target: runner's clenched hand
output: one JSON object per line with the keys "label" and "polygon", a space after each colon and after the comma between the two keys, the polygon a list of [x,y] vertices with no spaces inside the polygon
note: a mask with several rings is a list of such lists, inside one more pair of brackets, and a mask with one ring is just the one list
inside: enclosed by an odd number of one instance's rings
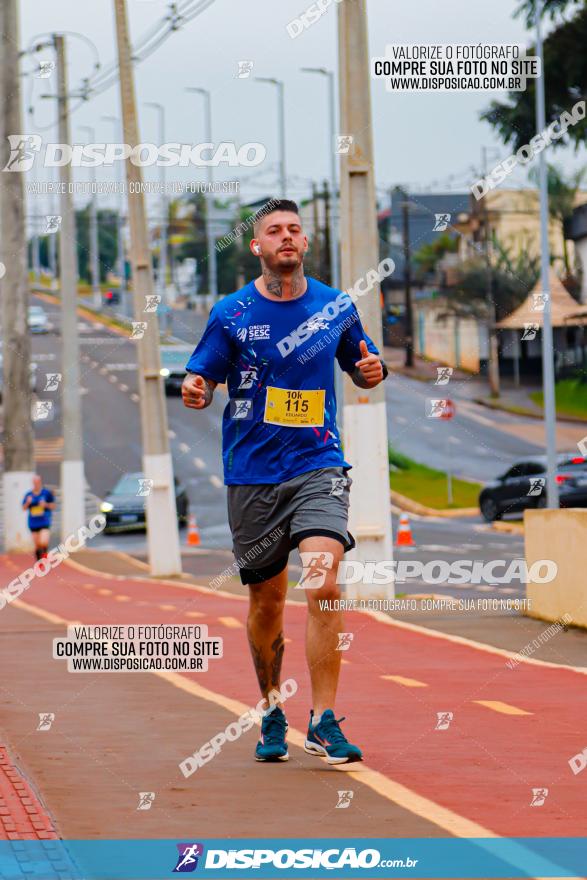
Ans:
{"label": "runner's clenched hand", "polygon": [[361,340],[359,345],[362,358],[354,364],[359,371],[367,387],[374,387],[382,381],[383,377],[383,368],[379,356],[369,352],[367,345],[365,340]]}
{"label": "runner's clenched hand", "polygon": [[184,405],[189,408],[202,409],[209,405],[211,401],[214,388],[216,383],[205,379],[200,375],[187,373],[182,385],[182,397]]}

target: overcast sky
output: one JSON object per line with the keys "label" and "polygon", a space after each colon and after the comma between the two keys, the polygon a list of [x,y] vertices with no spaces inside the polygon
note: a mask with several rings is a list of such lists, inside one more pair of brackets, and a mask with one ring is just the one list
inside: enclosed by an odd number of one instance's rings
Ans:
{"label": "overcast sky", "polygon": [[[337,67],[335,2],[319,21],[295,39],[290,39],[285,26],[307,8],[310,0],[217,0],[200,16],[170,37],[151,57],[136,67],[138,101],[160,101],[167,109],[167,141],[203,142],[201,98],[183,91],[189,85],[205,87],[213,92],[213,140],[264,143],[268,152],[263,175],[241,186],[244,198],[271,193],[277,159],[276,89],[235,76],[239,59],[254,61],[254,75],[276,77],[285,81],[286,95],[287,163],[292,197],[307,195],[310,180],[322,180],[329,172],[326,79],[300,72],[300,66]],[[473,177],[471,166],[479,166],[481,146],[495,147],[502,159],[511,152],[499,142],[488,125],[479,121],[479,114],[496,94],[387,93],[383,81],[371,81],[377,186],[409,183],[413,191],[432,186],[436,191],[468,185]],[[384,56],[386,43],[530,42],[522,20],[512,18],[517,0],[368,0],[370,55]],[[116,58],[112,0],[21,0],[21,42],[26,47],[34,36],[47,31],[79,32],[92,38],[104,66]],[[99,118],[105,114],[120,114],[117,85],[80,108],[72,117],[73,140],[84,141],[79,126],[95,125],[98,141],[112,139],[112,127]],[[134,43],[169,9],[166,0],[128,0],[132,39]],[[75,85],[92,72],[93,59],[87,46],[73,36],[68,40],[70,84]],[[34,80],[35,125],[27,124],[27,132],[51,123],[52,103],[38,98],[47,88],[47,80]],[[156,111],[141,107],[141,140],[157,142]],[[555,159],[570,168],[586,160],[584,147],[578,156],[571,151],[557,152]],[[218,180],[238,176],[229,169],[217,169]],[[186,180],[185,171],[168,171],[169,179]],[[100,170],[101,179],[108,179],[108,172]],[[48,50],[38,57],[52,58]],[[194,176],[204,180],[203,169]],[[87,171],[77,172],[83,180]]]}

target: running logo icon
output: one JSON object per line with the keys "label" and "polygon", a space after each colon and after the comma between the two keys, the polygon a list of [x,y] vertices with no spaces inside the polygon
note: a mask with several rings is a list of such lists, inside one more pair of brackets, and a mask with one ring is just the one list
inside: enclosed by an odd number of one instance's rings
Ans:
{"label": "running logo icon", "polygon": [[541,494],[546,482],[545,478],[530,478],[530,487],[527,493],[528,496],[537,496]]}
{"label": "running logo icon", "polygon": [[176,845],[179,853],[177,863],[173,870],[174,873],[183,873],[192,872],[197,868],[199,860],[203,855],[204,849],[203,844],[199,843],[180,843]]}
{"label": "running logo icon", "polygon": [[252,406],[253,402],[251,399],[232,399],[230,402],[230,418],[236,420],[251,420],[253,416],[253,410]]}
{"label": "running logo icon", "polygon": [[327,571],[333,567],[334,555],[330,552],[301,551],[300,556],[303,568],[300,580],[294,589],[319,589],[325,582]]}
{"label": "running logo icon", "polygon": [[46,234],[56,234],[59,230],[61,226],[62,219],[62,215],[46,215],[46,226],[45,230]]}
{"label": "running logo icon", "polygon": [[46,731],[50,729],[55,718],[55,713],[39,713],[39,723],[36,729],[38,731]]}
{"label": "running logo icon", "polygon": [[338,642],[336,650],[339,651],[349,651],[354,635],[352,632],[344,632],[342,633],[338,633]]}
{"label": "running logo icon", "polygon": [[548,788],[532,788],[532,799],[529,806],[542,806],[545,802],[546,797],[548,796],[549,790]]}
{"label": "running logo icon", "polygon": [[451,217],[451,213],[435,213],[435,223],[432,231],[446,231],[450,223]]}
{"label": "running logo icon", "polygon": [[453,372],[453,367],[437,367],[437,377],[434,383],[436,385],[447,385]]}
{"label": "running logo icon", "polygon": [[537,332],[539,328],[539,324],[535,323],[524,323],[524,330],[520,341],[530,341],[536,338]]}
{"label": "running logo icon", "polygon": [[20,134],[18,135],[8,135],[8,139],[11,152],[3,171],[18,172],[26,172],[31,170],[35,160],[35,155],[39,152],[42,142],[40,135],[34,135]]}
{"label": "running logo icon", "polygon": [[437,712],[437,723],[435,729],[438,730],[444,730],[448,729],[452,721],[454,716],[452,712]]}

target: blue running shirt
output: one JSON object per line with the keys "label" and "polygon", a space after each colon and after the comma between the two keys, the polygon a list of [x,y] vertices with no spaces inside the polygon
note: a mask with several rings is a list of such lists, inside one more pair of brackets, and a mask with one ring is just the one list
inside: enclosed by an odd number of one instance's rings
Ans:
{"label": "blue running shirt", "polygon": [[43,487],[37,496],[31,491],[27,492],[22,501],[23,505],[30,498],[32,503],[27,509],[29,529],[49,528],[51,524],[52,514],[52,510],[43,507],[41,502],[53,503],[55,500],[54,496],[50,489]]}
{"label": "blue running shirt", "polygon": [[307,291],[295,300],[272,301],[263,296],[252,281],[239,291],[227,296],[213,307],[203,335],[186,366],[187,370],[219,383],[227,383],[229,401],[223,413],[223,458],[225,483],[229,485],[281,483],[307,471],[334,466],[351,467],[344,459],[336,423],[336,400],[334,386],[334,359],[338,360],[342,370],[352,372],[361,356],[359,344],[364,338],[370,352],[378,354],[376,347],[363,330],[356,307],[347,293],[336,290],[312,278],[307,278]]}

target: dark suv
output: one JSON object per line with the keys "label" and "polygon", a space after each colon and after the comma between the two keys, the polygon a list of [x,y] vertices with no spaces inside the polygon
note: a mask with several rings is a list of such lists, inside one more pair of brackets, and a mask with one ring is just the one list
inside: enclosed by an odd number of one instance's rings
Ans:
{"label": "dark suv", "polygon": [[[500,477],[485,486],[479,495],[479,506],[484,519],[489,522],[500,519],[504,514],[522,511],[528,508],[546,507],[546,456],[537,456],[517,463]],[[558,457],[556,480],[559,487],[559,499],[560,507],[587,507],[587,458],[563,454]]]}

